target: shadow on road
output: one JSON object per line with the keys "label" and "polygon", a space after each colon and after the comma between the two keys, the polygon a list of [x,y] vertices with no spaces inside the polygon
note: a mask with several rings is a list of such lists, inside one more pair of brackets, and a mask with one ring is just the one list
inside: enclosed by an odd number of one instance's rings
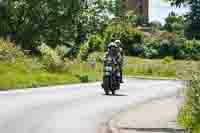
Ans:
{"label": "shadow on road", "polygon": [[101,95],[108,96],[118,97],[129,96],[125,94],[117,94],[113,95],[109,94],[110,95],[103,94]]}
{"label": "shadow on road", "polygon": [[117,94],[114,96],[127,96],[129,95],[123,94]]}
{"label": "shadow on road", "polygon": [[183,133],[186,131],[184,129],[180,129],[166,128],[127,128],[123,127],[125,128],[121,128],[119,129],[126,130],[133,130],[143,132],[160,132],[158,133],[162,132],[177,133]]}

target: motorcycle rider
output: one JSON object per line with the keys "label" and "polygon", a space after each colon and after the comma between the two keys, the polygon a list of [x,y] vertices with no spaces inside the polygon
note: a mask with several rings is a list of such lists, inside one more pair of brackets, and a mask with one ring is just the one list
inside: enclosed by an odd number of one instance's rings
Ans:
{"label": "motorcycle rider", "polygon": [[123,50],[121,46],[121,41],[119,40],[115,40],[115,43],[118,47],[118,58],[120,58],[118,64],[119,62],[120,79],[120,83],[124,83],[123,80],[123,67],[124,55]]}
{"label": "motorcycle rider", "polygon": [[118,55],[119,55],[118,52],[118,46],[113,42],[112,42],[108,45],[108,49],[103,58],[104,68],[104,75],[108,75],[110,73],[106,72],[108,71],[106,66],[109,64],[109,65],[111,64],[114,70],[113,70],[117,76],[117,79],[120,83],[120,70],[119,65],[120,59]]}

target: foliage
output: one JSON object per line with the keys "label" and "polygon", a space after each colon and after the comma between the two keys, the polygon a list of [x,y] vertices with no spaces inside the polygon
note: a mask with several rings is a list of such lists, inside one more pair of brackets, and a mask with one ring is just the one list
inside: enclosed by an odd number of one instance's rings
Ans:
{"label": "foliage", "polygon": [[60,45],[56,47],[55,50],[58,55],[63,59],[69,52],[69,48],[68,48],[64,45]]}
{"label": "foliage", "polygon": [[153,21],[149,23],[149,26],[152,27],[152,31],[155,32],[160,31],[162,27],[162,26],[161,22],[157,21]]}
{"label": "foliage", "polygon": [[21,49],[17,47],[16,46],[16,45],[12,43],[4,41],[5,40],[0,39],[0,60],[12,61],[19,57],[21,57],[25,56]]}
{"label": "foliage", "polygon": [[122,17],[124,12],[124,7],[125,9],[123,2],[123,0],[114,0],[114,6],[115,8],[114,13],[116,17]]}
{"label": "foliage", "polygon": [[122,17],[119,17],[121,18],[117,21],[121,21],[128,24],[129,25],[133,27],[142,26],[147,26],[149,24],[148,19],[147,17],[143,16],[137,16],[134,11],[128,11],[127,13],[126,11]]}
{"label": "foliage", "polygon": [[103,51],[103,45],[104,41],[103,41],[101,36],[99,35],[94,35],[90,36],[89,40],[82,45],[80,49],[79,57],[83,60],[87,60],[90,53],[99,51]]}
{"label": "foliage", "polygon": [[86,43],[82,45],[80,49],[79,56],[80,59],[84,61],[88,59],[89,53],[89,47],[87,43]]}
{"label": "foliage", "polygon": [[124,22],[128,24],[126,25],[129,25],[133,27],[136,27],[137,25],[138,20],[137,22],[138,18],[138,16],[136,15],[134,11],[129,11],[125,13],[125,14],[121,19],[121,21],[125,21]]}
{"label": "foliage", "polygon": [[[176,29],[174,26],[174,29],[178,32],[168,32],[160,31],[152,33],[149,35],[147,35],[141,31],[135,28],[134,28],[125,22],[114,22],[109,25],[104,32],[105,44],[106,45],[110,42],[116,39],[120,39],[122,42],[122,47],[126,55],[139,56],[151,59],[154,58],[163,58],[169,56],[173,57],[175,59],[190,59],[199,60],[200,55],[199,54],[200,50],[199,47],[199,41],[195,40],[191,41],[186,40],[183,35],[183,34],[176,33],[183,30]],[[175,15],[175,19],[168,19],[168,23],[173,23],[172,26],[177,24],[173,22],[178,22],[180,18],[177,18]]]}
{"label": "foliage", "polygon": [[1,90],[8,89],[13,89],[33,87],[45,86],[52,85],[61,84],[72,83],[76,83],[80,82],[78,78],[77,78],[68,71],[65,68],[65,71],[59,72],[61,68],[57,68],[57,72],[47,71],[45,64],[44,66],[44,63],[39,58],[31,56],[26,56],[22,50],[18,48],[12,43],[1,40],[0,41],[0,55],[4,57],[13,57],[11,58],[15,60],[4,59],[0,61],[0,74],[1,72],[0,81],[0,88]]}
{"label": "foliage", "polygon": [[100,51],[101,51],[103,47],[102,48],[103,42],[102,37],[98,35],[94,35],[90,36],[90,37],[88,41],[89,51],[89,52]]}
{"label": "foliage", "polygon": [[177,15],[173,12],[171,12],[166,19],[165,18],[166,24],[165,23],[164,27],[168,32],[180,32],[184,30],[184,20],[183,16],[179,16]]}
{"label": "foliage", "polygon": [[190,0],[165,0],[171,2],[172,5],[179,6],[179,7],[184,4],[188,3]]}
{"label": "foliage", "polygon": [[85,83],[89,82],[88,75],[81,75],[80,78],[81,83]]}
{"label": "foliage", "polygon": [[186,36],[190,39],[197,38],[195,39],[200,39],[200,9],[199,11],[200,7],[200,3],[199,5],[200,1],[198,0],[190,0],[189,4],[190,6],[191,11],[190,12],[188,18],[188,25],[186,31]]}
{"label": "foliage", "polygon": [[148,24],[148,18],[145,16],[137,16],[136,23],[136,25],[141,26],[146,26],[144,25]]}
{"label": "foliage", "polygon": [[133,28],[130,26],[123,23],[112,23],[114,24],[110,24],[106,29],[104,34],[105,42],[106,45],[113,40],[120,39],[122,43],[122,47],[127,55],[135,55],[135,45],[140,45],[143,41],[143,32],[140,31],[135,28]]}
{"label": "foliage", "polygon": [[177,55],[177,58],[182,59],[192,59],[199,60],[200,58],[200,53],[199,55],[200,47],[200,42],[196,40],[188,40],[184,42],[183,45],[180,46],[179,51]]}
{"label": "foliage", "polygon": [[77,29],[76,43],[82,43],[87,40],[90,35],[97,34],[97,33],[102,34],[103,31],[106,26],[107,25],[109,20],[110,20],[108,12],[108,2],[103,0],[96,0],[92,1],[86,0],[84,5],[82,7],[78,15],[75,20],[76,29]]}
{"label": "foliage", "polygon": [[179,35],[172,33],[164,32],[162,33],[157,35],[149,36],[151,37],[146,37],[144,43],[142,52],[144,53],[140,54],[144,57],[149,58],[163,58],[167,56],[171,56],[176,59],[179,48],[182,43],[184,43],[184,39],[181,38],[181,36],[177,36]]}
{"label": "foliage", "polygon": [[19,45],[24,49],[28,49],[33,50],[30,52],[37,52],[37,47],[44,43],[51,47],[55,48],[58,46],[66,46],[68,50],[66,56],[71,57],[76,57],[79,51],[80,45],[89,38],[90,35],[98,33],[102,33],[107,24],[109,20],[108,9],[108,2],[100,0],[91,1],[85,0],[73,0],[65,1],[67,0],[54,1],[40,0],[42,1],[16,0],[10,0],[9,2],[5,2],[5,4],[0,4],[1,10],[5,10],[5,14],[0,15],[1,22],[0,20],[0,36],[4,37],[9,36],[11,40],[15,40],[17,45]]}
{"label": "foliage", "polygon": [[7,31],[1,31],[1,35],[4,36],[10,35],[12,39],[16,40],[16,43],[22,46],[22,48],[35,50],[38,45],[45,43],[51,46],[54,46],[58,44],[65,44],[67,39],[70,34],[67,34],[71,27],[72,19],[77,12],[80,8],[79,0],[70,0],[68,1],[64,0],[54,1],[42,0],[38,1],[32,0],[34,1],[26,0],[9,0],[5,6],[6,10],[5,14],[1,18],[3,24],[7,23]]}
{"label": "foliage", "polygon": [[183,37],[180,35],[175,34],[175,33],[164,32],[162,33],[157,35],[153,35],[148,37],[145,37],[144,42],[142,45],[136,46],[135,50],[136,49],[140,49],[138,55],[147,58],[163,58],[169,56],[173,57],[175,59],[185,59],[190,60],[188,59],[199,60],[200,58],[200,53],[199,55],[200,49],[200,42],[197,40],[187,40]]}
{"label": "foliage", "polygon": [[190,129],[192,133],[198,133],[200,130],[200,118],[199,120],[200,112],[200,78],[199,79],[200,73],[198,72],[199,70],[199,63],[197,69],[193,69],[193,70],[189,72],[192,76],[187,86],[187,89],[185,95],[185,102],[179,113],[178,120],[181,125],[185,128]]}
{"label": "foliage", "polygon": [[[16,55],[15,62],[9,62],[6,60],[2,60],[0,63],[0,74],[1,72],[0,81],[0,89],[12,89],[32,87],[36,87],[53,85],[71,83],[80,83],[80,77],[84,76],[88,76],[88,81],[95,81],[96,79],[100,80],[102,77],[102,64],[99,62],[97,62],[95,72],[90,63],[76,60],[73,61],[65,59],[68,65],[64,64],[68,69],[64,69],[59,67],[58,68],[56,63],[53,72],[52,69],[47,69],[48,62],[45,62],[49,60],[54,63],[61,60],[61,55],[56,52],[57,50],[51,48],[45,45],[43,45],[40,47],[42,59],[48,59],[46,60],[42,60],[38,58],[31,56],[24,56],[23,52],[14,45],[5,41],[1,41],[1,44],[4,43],[6,48],[14,50],[15,51],[11,53],[21,53]],[[124,71],[126,75],[158,76],[175,77],[177,65],[171,64],[164,64],[159,60],[149,60],[131,57],[126,57],[126,62],[130,65],[125,65]],[[96,53],[96,57],[102,57],[103,53]],[[56,49],[64,49],[61,45],[61,48]],[[95,54],[93,53],[92,57]],[[53,58],[57,57],[57,59]]]}
{"label": "foliage", "polygon": [[199,8],[200,8],[199,0],[168,0],[172,5],[181,6],[183,4],[187,4],[189,6],[190,10],[189,14],[188,12],[187,21],[187,27],[185,33],[185,35],[190,39],[194,39],[192,38],[199,39],[200,39],[200,12]]}
{"label": "foliage", "polygon": [[45,66],[46,69],[50,71],[59,71],[63,69],[64,67],[64,63],[63,61],[57,52],[48,46],[44,44],[39,47],[38,48],[42,55],[42,61]]}

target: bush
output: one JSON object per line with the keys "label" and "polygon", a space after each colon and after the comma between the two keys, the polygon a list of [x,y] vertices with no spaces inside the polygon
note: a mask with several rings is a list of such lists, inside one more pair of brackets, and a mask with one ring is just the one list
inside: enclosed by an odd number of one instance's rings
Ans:
{"label": "bush", "polygon": [[48,46],[44,44],[42,44],[42,45],[38,47],[38,48],[42,55],[42,62],[45,66],[46,69],[50,71],[59,71],[63,69],[64,67],[64,63],[62,59],[61,61],[61,58],[56,51],[51,48]]}
{"label": "bush", "polygon": [[104,55],[104,53],[102,52],[94,52],[90,54],[88,58],[91,59],[91,58],[95,58],[97,62],[102,63],[102,59]]}
{"label": "bush", "polygon": [[80,75],[80,79],[81,83],[88,83],[89,81],[88,75]]}
{"label": "bush", "polygon": [[188,40],[184,42],[183,45],[180,46],[179,51],[177,57],[180,59],[190,59],[199,60],[200,58],[200,41],[194,40]]}
{"label": "bush", "polygon": [[96,35],[92,35],[89,39],[87,43],[88,43],[89,51],[90,53],[96,51],[102,51],[103,49],[103,43],[104,43],[101,37],[102,36]]}
{"label": "bush", "polygon": [[88,43],[86,43],[82,45],[80,49],[79,56],[80,59],[84,61],[88,59],[89,52],[89,48]]}
{"label": "bush", "polygon": [[184,17],[183,16],[179,16],[173,12],[171,12],[168,16],[165,21],[166,21],[166,25],[165,23],[164,28],[169,32],[179,32],[184,31],[185,24],[184,23]]}
{"label": "bush", "polygon": [[136,23],[136,25],[138,25],[142,26],[146,24],[148,24],[148,18],[144,16],[137,16]]}
{"label": "bush", "polygon": [[158,34],[160,35],[155,35],[148,37],[145,38],[144,43],[142,47],[143,48],[142,53],[141,52],[142,57],[149,58],[163,58],[167,56],[170,56],[176,59],[179,57],[177,56],[181,46],[184,42],[185,40],[180,36],[176,34],[172,33],[165,32],[163,33]]}
{"label": "bush", "polygon": [[154,21],[150,22],[150,24],[151,28],[152,26],[152,31],[155,32],[159,31],[160,29],[161,31],[162,26],[161,22],[157,21]]}
{"label": "bush", "polygon": [[144,45],[143,49],[144,51],[142,55],[147,58],[150,59],[157,58],[159,54],[157,49],[156,49],[152,47],[145,47]]}
{"label": "bush", "polygon": [[60,46],[57,46],[55,50],[60,57],[63,58],[64,58],[65,55],[68,54],[69,50],[67,47],[63,45],[58,45]]}
{"label": "bush", "polygon": [[143,32],[140,31],[136,29],[129,26],[125,26],[121,24],[112,24],[108,26],[104,33],[105,40],[105,44],[107,44],[111,42],[113,40],[121,40],[122,44],[122,48],[123,48],[126,55],[136,55],[135,51],[137,51],[135,46],[138,45],[142,44],[143,40]]}
{"label": "bush", "polygon": [[104,42],[101,37],[102,36],[96,35],[92,35],[89,39],[88,41],[83,44],[82,45],[80,49],[79,58],[83,59],[81,60],[86,60],[88,59],[88,55],[93,52],[99,51],[103,51],[103,42]]}
{"label": "bush", "polygon": [[191,132],[198,133],[200,130],[200,74],[198,73],[192,74],[194,74],[192,78],[188,84],[187,87],[186,98],[184,106],[182,107],[180,112],[178,118],[179,123],[185,128],[190,129],[193,131]]}
{"label": "bush", "polygon": [[178,49],[177,45],[171,40],[163,39],[165,40],[161,40],[159,48],[159,54],[161,57],[172,56],[176,55],[176,53]]}
{"label": "bush", "polygon": [[19,57],[23,57],[24,55],[24,54],[20,48],[16,47],[16,45],[14,44],[0,39],[0,60],[3,60],[10,61],[14,60]]}

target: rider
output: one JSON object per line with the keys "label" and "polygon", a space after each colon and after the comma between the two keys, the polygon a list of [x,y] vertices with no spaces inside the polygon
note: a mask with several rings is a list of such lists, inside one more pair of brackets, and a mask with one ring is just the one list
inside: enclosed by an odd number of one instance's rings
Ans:
{"label": "rider", "polygon": [[[120,71],[119,66],[120,58],[118,56],[118,46],[113,42],[111,42],[108,46],[108,50],[105,54],[103,59],[104,67],[106,67],[108,65],[112,65],[116,75],[117,75],[117,79],[120,80]],[[106,68],[104,68],[104,75],[107,75],[108,74],[106,70]]]}
{"label": "rider", "polygon": [[103,59],[104,63],[108,63],[109,62],[115,65],[118,65],[118,61],[119,63],[118,58],[118,47],[115,43],[111,42],[108,46],[107,52],[105,54]]}
{"label": "rider", "polygon": [[118,64],[119,62],[120,79],[120,83],[123,83],[123,67],[124,55],[123,50],[121,46],[121,41],[119,40],[115,40],[115,43],[118,47],[118,58],[120,58]]}

